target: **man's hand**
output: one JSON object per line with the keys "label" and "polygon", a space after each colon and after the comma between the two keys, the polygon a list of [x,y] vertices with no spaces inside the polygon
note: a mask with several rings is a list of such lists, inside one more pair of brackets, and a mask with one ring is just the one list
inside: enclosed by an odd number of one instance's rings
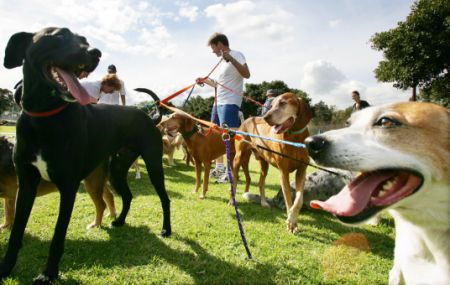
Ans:
{"label": "man's hand", "polygon": [[222,54],[223,59],[227,62],[233,62],[234,60],[234,59],[229,53],[229,51],[223,51]]}

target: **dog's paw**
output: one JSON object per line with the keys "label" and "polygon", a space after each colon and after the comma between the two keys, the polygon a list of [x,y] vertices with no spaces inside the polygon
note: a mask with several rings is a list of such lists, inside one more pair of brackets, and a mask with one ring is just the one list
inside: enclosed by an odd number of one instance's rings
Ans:
{"label": "dog's paw", "polygon": [[15,261],[11,263],[6,261],[7,262],[3,261],[0,265],[0,280],[3,280],[7,278],[10,274],[14,265],[10,265],[13,264],[15,264]]}
{"label": "dog's paw", "polygon": [[56,277],[53,277],[42,274],[41,274],[33,280],[33,284],[36,285],[48,285],[53,284],[54,280],[55,282]]}
{"label": "dog's paw", "polygon": [[124,225],[126,223],[124,222],[126,221],[117,219],[111,222],[111,226],[116,227],[120,227]]}
{"label": "dog's paw", "polygon": [[160,231],[160,236],[163,237],[168,237],[172,234],[171,229],[162,229],[161,233]]}
{"label": "dog's paw", "polygon": [[6,230],[10,228],[11,227],[11,223],[5,223],[1,225],[0,226],[0,230]]}
{"label": "dog's paw", "polygon": [[261,206],[265,208],[271,208],[270,204],[266,201],[268,200],[261,200]]}
{"label": "dog's paw", "polygon": [[297,219],[295,218],[291,215],[289,215],[287,221],[286,219],[287,229],[290,233],[296,233],[298,230]]}
{"label": "dog's paw", "polygon": [[114,212],[115,213],[110,213],[106,216],[111,219],[116,219],[117,218],[117,214]]}
{"label": "dog's paw", "polygon": [[86,226],[86,228],[87,230],[99,227],[101,226],[101,223],[96,223],[95,221],[90,224]]}
{"label": "dog's paw", "polygon": [[200,194],[199,199],[203,199],[201,200],[205,199],[205,195],[204,194]]}

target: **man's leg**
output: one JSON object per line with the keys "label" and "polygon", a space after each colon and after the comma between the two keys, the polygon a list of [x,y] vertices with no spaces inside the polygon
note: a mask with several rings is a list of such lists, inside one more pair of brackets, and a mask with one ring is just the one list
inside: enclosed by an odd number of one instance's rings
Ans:
{"label": "man's leg", "polygon": [[[226,124],[227,127],[232,128],[239,128],[240,124],[239,111],[239,106],[232,104],[228,104],[230,105],[222,105],[218,106],[218,113],[220,121],[223,124],[221,125]],[[217,180],[217,182],[222,183],[227,183],[228,181],[228,171],[224,171],[224,172],[221,177]],[[223,164],[223,156],[222,156],[215,161],[221,161]]]}

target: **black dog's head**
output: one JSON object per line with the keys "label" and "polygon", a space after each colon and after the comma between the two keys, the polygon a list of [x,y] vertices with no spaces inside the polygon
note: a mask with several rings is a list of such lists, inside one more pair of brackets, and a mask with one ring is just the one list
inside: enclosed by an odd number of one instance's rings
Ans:
{"label": "black dog's head", "polygon": [[[72,33],[68,28],[58,28],[50,27],[33,34],[25,32],[16,33],[10,38],[5,51],[4,66],[7,68],[14,68],[23,65],[24,73],[23,83],[25,92],[23,98],[25,106],[27,100],[32,101],[28,103],[35,106],[37,100],[41,101],[44,99],[42,94],[50,94],[50,98],[44,98],[48,101],[63,100],[71,102],[77,100],[83,104],[88,103],[89,97],[85,90],[80,85],[77,78],[82,71],[92,72],[97,66],[102,53],[97,49],[89,49],[89,45],[85,37]],[[41,94],[39,99],[35,98],[29,98],[34,94]]]}

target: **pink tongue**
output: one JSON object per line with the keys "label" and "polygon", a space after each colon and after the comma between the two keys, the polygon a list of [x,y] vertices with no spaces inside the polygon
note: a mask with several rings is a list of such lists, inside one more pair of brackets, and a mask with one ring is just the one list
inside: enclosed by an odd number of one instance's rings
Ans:
{"label": "pink tongue", "polygon": [[88,94],[86,90],[82,87],[78,80],[74,76],[74,75],[67,72],[57,67],[55,68],[58,73],[58,74],[64,81],[67,86],[69,91],[74,98],[82,105],[86,105],[91,103],[96,102],[96,100]]}
{"label": "pink tongue", "polygon": [[291,126],[293,122],[293,118],[291,117],[282,124],[278,125],[273,125],[271,129],[272,133],[278,134],[281,133],[290,127],[292,127]]}
{"label": "pink tongue", "polygon": [[371,197],[372,192],[376,189],[378,185],[392,176],[393,174],[385,173],[380,175],[375,175],[373,174],[355,183],[351,183],[343,188],[338,194],[331,197],[326,201],[322,201],[314,200],[310,202],[310,207],[317,209],[322,209],[338,216],[353,216],[360,213],[367,205]]}

